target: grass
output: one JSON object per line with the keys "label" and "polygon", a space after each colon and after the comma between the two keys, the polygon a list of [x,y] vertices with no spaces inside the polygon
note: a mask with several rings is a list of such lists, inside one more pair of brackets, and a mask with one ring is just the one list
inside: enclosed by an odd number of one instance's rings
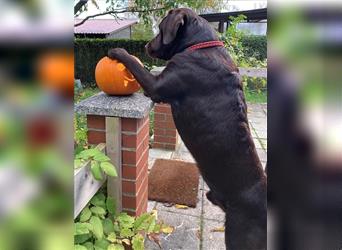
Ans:
{"label": "grass", "polygon": [[244,91],[245,97],[247,102],[252,103],[267,103],[267,92],[265,91],[260,91],[260,92],[253,90],[249,90],[247,87]]}

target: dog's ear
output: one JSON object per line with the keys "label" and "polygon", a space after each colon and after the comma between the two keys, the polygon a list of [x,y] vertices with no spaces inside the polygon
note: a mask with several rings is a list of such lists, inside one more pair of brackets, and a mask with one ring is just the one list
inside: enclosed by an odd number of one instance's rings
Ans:
{"label": "dog's ear", "polygon": [[166,45],[172,42],[176,37],[178,31],[180,27],[184,25],[185,19],[185,13],[180,11],[181,12],[174,13],[176,12],[170,12],[167,17],[167,21],[165,26],[166,26],[164,30],[163,31],[163,44]]}

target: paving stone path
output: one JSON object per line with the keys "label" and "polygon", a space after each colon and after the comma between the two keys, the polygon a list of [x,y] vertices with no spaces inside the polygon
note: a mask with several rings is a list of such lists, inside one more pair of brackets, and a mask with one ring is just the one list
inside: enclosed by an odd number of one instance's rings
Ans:
{"label": "paving stone path", "polygon": [[[149,201],[148,206],[148,212],[155,208],[158,212],[158,218],[175,228],[173,233],[169,235],[161,237],[161,245],[163,250],[177,250],[181,249],[188,250],[225,250],[224,236],[224,232],[215,232],[216,229],[221,229],[224,225],[224,214],[220,208],[211,204],[207,199],[205,193],[209,190],[201,177],[199,184],[198,200],[196,208],[178,209],[173,206],[169,207],[162,203],[153,201]],[[248,104],[248,116],[254,142],[259,156],[264,168],[267,160],[267,104]],[[177,159],[191,162],[195,162],[182,141],[176,151],[172,151],[157,149],[150,149],[149,156],[149,170],[153,165],[154,161],[159,158],[168,159]],[[147,239],[145,245],[145,249],[150,250],[159,250],[158,245]]]}

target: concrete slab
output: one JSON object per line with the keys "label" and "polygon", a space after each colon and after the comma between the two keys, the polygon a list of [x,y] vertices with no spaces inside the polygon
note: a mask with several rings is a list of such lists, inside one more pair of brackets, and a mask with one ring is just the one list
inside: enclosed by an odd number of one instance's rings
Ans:
{"label": "concrete slab", "polygon": [[149,150],[149,158],[160,159],[171,159],[171,157],[174,151],[171,150],[159,149],[154,148]]}
{"label": "concrete slab", "polygon": [[[200,218],[181,214],[177,214],[165,211],[158,211],[158,219],[163,221],[167,224],[174,227],[174,232],[169,235],[161,235],[160,240],[162,249],[169,250],[169,249],[176,250],[200,250],[200,240],[199,236],[200,224]],[[146,238],[145,245],[145,249],[152,250],[160,250],[157,244],[147,239]]]}
{"label": "concrete slab", "polygon": [[219,207],[214,205],[206,198],[206,197],[204,193],[203,204],[203,218],[205,219],[216,220],[214,221],[224,222],[225,220],[225,214]]}
{"label": "concrete slab", "polygon": [[138,118],[140,119],[146,116],[153,107],[153,103],[150,98],[146,97],[143,93],[135,93],[131,95],[127,96],[111,96],[101,92],[82,101],[75,105],[75,112],[83,114],[109,116],[121,117],[130,118]]}
{"label": "concrete slab", "polygon": [[153,201],[148,201],[147,212],[149,212],[156,208],[157,202]]}
{"label": "concrete slab", "polygon": [[226,250],[225,242],[224,237],[224,232],[213,232],[213,230],[224,226],[224,222],[220,222],[209,220],[204,219],[202,223],[203,223],[203,232],[202,237],[203,235],[202,246],[202,250]]}
{"label": "concrete slab", "polygon": [[196,163],[195,159],[192,156],[189,152],[185,152],[180,151],[176,152],[172,155],[172,159],[179,160],[188,161],[186,162]]}
{"label": "concrete slab", "polygon": [[265,162],[267,161],[267,154],[265,150],[261,149],[258,149],[257,147],[257,151],[260,161]]}

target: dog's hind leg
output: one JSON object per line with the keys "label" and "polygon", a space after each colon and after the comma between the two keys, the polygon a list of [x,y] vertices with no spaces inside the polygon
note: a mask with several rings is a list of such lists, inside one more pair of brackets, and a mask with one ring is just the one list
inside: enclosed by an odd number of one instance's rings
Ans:
{"label": "dog's hind leg", "polygon": [[266,250],[267,244],[266,222],[261,221],[257,218],[253,219],[248,216],[248,211],[237,211],[227,211],[226,215],[225,230],[225,241],[227,250]]}

